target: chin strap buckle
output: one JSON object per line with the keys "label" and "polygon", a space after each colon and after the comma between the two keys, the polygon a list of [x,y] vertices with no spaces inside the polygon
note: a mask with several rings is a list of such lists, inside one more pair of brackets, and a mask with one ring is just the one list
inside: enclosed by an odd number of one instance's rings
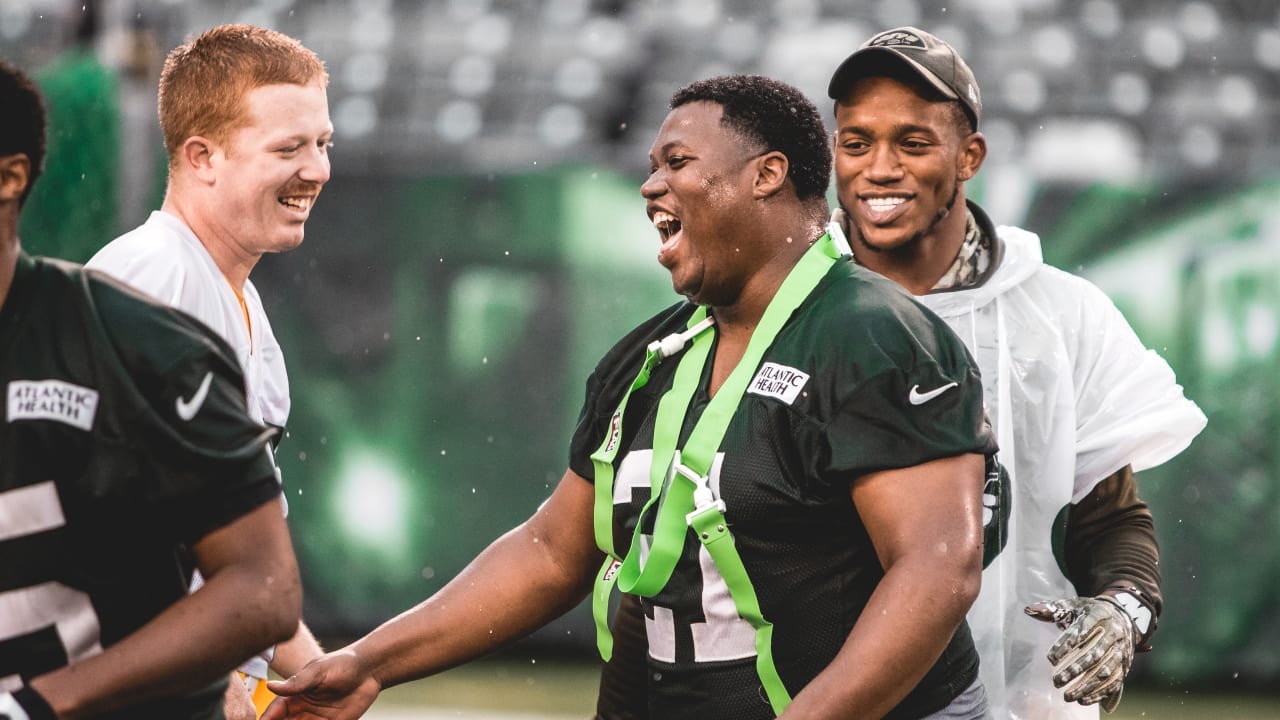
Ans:
{"label": "chin strap buckle", "polygon": [[710,487],[708,476],[700,475],[677,461],[674,465],[674,471],[692,482],[694,486],[693,498],[694,504],[694,509],[686,515],[686,523],[693,527],[696,518],[707,512],[714,511],[723,514],[726,508],[724,501],[716,498]]}

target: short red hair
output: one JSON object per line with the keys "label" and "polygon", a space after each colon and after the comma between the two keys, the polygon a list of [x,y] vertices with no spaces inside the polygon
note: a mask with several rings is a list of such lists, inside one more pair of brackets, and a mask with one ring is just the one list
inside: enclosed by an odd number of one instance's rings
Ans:
{"label": "short red hair", "polygon": [[173,49],[166,58],[159,82],[159,119],[171,167],[185,140],[198,134],[222,143],[245,122],[244,96],[251,90],[267,85],[282,84],[328,86],[328,75],[320,58],[295,39],[272,30],[245,24],[228,24],[215,27]]}

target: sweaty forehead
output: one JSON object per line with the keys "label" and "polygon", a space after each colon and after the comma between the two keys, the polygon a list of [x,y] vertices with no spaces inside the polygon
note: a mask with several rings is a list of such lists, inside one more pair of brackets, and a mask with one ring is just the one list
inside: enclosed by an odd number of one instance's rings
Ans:
{"label": "sweaty forehead", "polygon": [[671,110],[667,115],[658,131],[658,140],[669,140],[711,133],[718,129],[723,109],[717,104],[703,101],[684,104]]}
{"label": "sweaty forehead", "polygon": [[727,152],[739,151],[745,146],[752,144],[741,132],[723,122],[724,110],[720,104],[709,101],[694,101],[679,106],[668,113],[651,147],[651,157],[661,157],[675,147],[696,149],[703,153],[723,150]]}

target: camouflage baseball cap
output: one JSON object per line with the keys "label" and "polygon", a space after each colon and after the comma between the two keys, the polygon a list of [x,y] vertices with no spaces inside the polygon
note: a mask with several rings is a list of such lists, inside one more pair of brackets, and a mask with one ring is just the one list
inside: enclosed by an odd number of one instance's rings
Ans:
{"label": "camouflage baseball cap", "polygon": [[905,26],[879,33],[866,42],[861,47],[842,62],[833,75],[828,88],[829,98],[841,100],[855,80],[862,77],[868,58],[887,55],[899,58],[906,65],[947,97],[959,101],[970,115],[976,127],[981,115],[981,98],[977,82],[971,70],[955,49],[932,34],[914,27]]}

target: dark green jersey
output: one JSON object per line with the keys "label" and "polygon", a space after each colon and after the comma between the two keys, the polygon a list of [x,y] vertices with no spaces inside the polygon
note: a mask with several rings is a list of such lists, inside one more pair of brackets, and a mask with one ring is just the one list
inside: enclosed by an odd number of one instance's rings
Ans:
{"label": "dark green jersey", "polygon": [[[240,366],[224,343],[193,318],[155,303],[102,276],[72,264],[21,255],[11,290],[0,311],[0,385],[5,391],[5,416],[0,428],[0,689],[92,655],[142,626],[186,593],[193,569],[186,547],[279,495],[280,489],[268,448],[271,432],[248,417]],[[111,717],[221,718],[223,679],[187,698],[130,708]]]}
{"label": "dark green jersey", "polygon": [[[982,388],[974,362],[947,326],[888,281],[849,263],[837,263],[795,312],[767,350],[725,434],[710,475],[766,619],[774,624],[773,656],[782,680],[793,697],[834,658],[884,572],[850,497],[851,482],[866,474],[971,452],[995,452],[982,410]],[[736,720],[774,717],[756,675],[753,629],[735,613],[726,585],[700,543],[690,533],[670,581],[655,597],[644,599],[650,659],[650,717]],[[590,456],[601,444],[620,399],[635,376],[649,342],[684,329],[694,307],[682,303],[646,322],[623,339],[603,358],[592,375],[571,450],[570,468],[590,480],[595,475]],[[657,366],[646,385],[631,396],[622,425],[622,446],[614,465],[614,543],[620,554],[627,551],[643,505],[651,497],[649,469],[658,399],[671,387],[678,356]],[[961,627],[939,661],[890,717],[918,717],[943,707],[975,680],[978,660],[966,625]],[[682,427],[682,444],[708,402],[705,373]]]}

